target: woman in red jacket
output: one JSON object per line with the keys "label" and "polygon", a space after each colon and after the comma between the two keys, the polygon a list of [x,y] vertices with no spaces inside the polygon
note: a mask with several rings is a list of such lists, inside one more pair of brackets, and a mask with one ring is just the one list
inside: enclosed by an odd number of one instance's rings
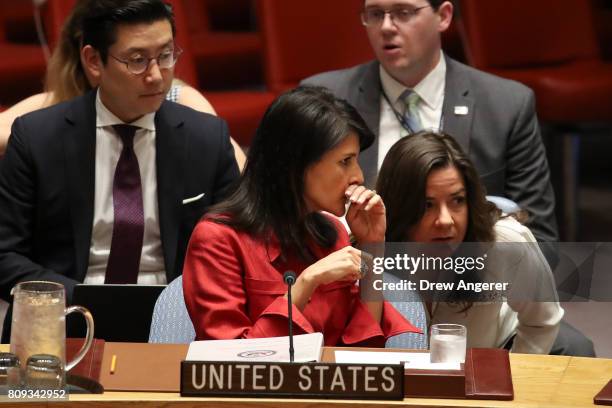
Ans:
{"label": "woman in red jacket", "polygon": [[197,339],[221,339],[286,336],[288,332],[287,288],[283,281],[284,271],[296,271],[297,280],[292,290],[294,332],[299,333],[323,332],[325,345],[383,346],[387,337],[407,331],[418,331],[389,304],[375,299],[361,299],[357,282],[362,274],[362,252],[351,245],[346,230],[336,218],[346,214],[346,220],[358,245],[384,243],[386,226],[384,205],[379,195],[363,186],[363,176],[357,160],[360,151],[372,143],[374,136],[354,108],[321,88],[298,88],[282,95],[269,107],[259,127],[249,154],[244,174],[232,195],[212,210],[198,225],[192,235],[185,262],[183,282],[186,304],[196,330]]}

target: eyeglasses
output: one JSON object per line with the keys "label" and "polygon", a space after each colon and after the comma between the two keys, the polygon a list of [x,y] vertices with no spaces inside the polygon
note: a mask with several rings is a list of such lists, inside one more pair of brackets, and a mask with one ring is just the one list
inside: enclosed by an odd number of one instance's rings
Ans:
{"label": "eyeglasses", "polygon": [[177,48],[165,50],[156,57],[149,58],[142,56],[133,57],[126,60],[120,59],[110,54],[109,55],[117,61],[126,65],[129,72],[135,75],[139,75],[147,71],[149,68],[151,61],[155,60],[160,70],[161,69],[171,69],[176,63],[183,50],[178,47]]}
{"label": "eyeglasses", "polygon": [[378,8],[366,8],[361,14],[361,18],[363,26],[380,26],[384,21],[387,13],[388,15],[389,13],[392,23],[397,24],[407,24],[411,19],[417,15],[420,10],[431,6],[430,4],[416,8],[410,7],[396,7],[389,10],[386,10]]}

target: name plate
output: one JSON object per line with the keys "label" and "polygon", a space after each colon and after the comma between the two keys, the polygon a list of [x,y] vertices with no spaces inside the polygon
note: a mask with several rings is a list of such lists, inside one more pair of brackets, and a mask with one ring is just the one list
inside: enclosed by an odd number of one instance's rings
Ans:
{"label": "name plate", "polygon": [[466,374],[462,366],[462,370],[406,369],[404,379],[404,393],[406,397],[427,398],[445,398],[462,399],[466,397]]}
{"label": "name plate", "polygon": [[403,388],[404,384],[404,369],[401,364],[393,365],[315,363],[273,363],[267,362],[253,363],[231,362],[181,361],[180,396],[217,396],[250,397],[322,398],[400,400],[404,398]]}

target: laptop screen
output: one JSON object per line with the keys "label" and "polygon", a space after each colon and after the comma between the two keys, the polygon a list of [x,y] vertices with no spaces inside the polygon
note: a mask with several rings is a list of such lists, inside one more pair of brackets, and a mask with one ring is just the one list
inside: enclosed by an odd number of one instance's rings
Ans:
{"label": "laptop screen", "polygon": [[[166,285],[143,285],[121,284],[88,285],[80,284],[75,287],[73,295],[73,304],[82,306],[88,309],[92,314],[94,322],[94,337],[107,341],[120,342],[148,342],[153,311],[156,300]],[[83,317],[78,314],[72,314],[66,318],[67,337],[85,337],[85,323]]]}

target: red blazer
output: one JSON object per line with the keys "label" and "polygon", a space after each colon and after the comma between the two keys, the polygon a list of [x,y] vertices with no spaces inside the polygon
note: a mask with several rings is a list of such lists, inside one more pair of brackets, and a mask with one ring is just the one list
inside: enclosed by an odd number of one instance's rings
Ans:
{"label": "red blazer", "polygon": [[[186,305],[195,328],[197,340],[212,339],[257,338],[288,335],[288,304],[285,298],[286,286],[283,281],[283,272],[293,270],[299,275],[308,265],[293,256],[283,261],[278,241],[273,238],[269,244],[247,234],[205,219],[199,222],[193,233],[188,247],[183,274],[183,285]],[[317,288],[303,311],[293,306],[294,334],[322,332],[326,346],[354,345],[376,347],[383,347],[387,338],[405,332],[422,332],[408,321],[388,303],[384,303],[382,319],[380,325],[372,316],[360,299],[358,287],[352,282],[346,281],[322,285]],[[332,248],[322,248],[311,244],[312,253],[319,259],[350,244],[348,235],[343,226],[337,222],[338,240]]]}

